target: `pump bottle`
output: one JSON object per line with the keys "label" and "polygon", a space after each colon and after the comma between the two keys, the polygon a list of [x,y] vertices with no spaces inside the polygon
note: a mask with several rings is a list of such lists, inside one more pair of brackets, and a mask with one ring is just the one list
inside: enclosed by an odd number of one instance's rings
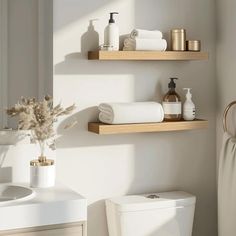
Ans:
{"label": "pump bottle", "polygon": [[192,96],[191,91],[190,93],[191,88],[184,88],[184,90],[187,90],[186,96],[186,100],[184,104],[183,105],[183,116],[184,120],[190,121],[195,119],[195,106],[193,102],[192,101]]}
{"label": "pump bottle", "polygon": [[120,14],[117,12],[111,12],[110,15],[109,23],[107,27],[105,28],[104,35],[104,45],[112,47],[112,50],[118,51],[119,49],[119,29],[115,22],[114,17],[113,19],[114,14]]}
{"label": "pump bottle", "polygon": [[164,120],[167,121],[177,121],[181,120],[182,116],[182,112],[181,101],[180,97],[175,90],[176,86],[175,82],[173,82],[179,78],[170,78],[170,82],[168,85],[169,90],[165,95],[163,98],[163,103],[162,103],[164,111]]}

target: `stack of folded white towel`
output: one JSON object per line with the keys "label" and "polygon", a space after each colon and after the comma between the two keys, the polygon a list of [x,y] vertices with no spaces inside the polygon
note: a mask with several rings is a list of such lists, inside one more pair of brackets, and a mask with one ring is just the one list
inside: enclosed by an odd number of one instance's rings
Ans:
{"label": "stack of folded white towel", "polygon": [[111,124],[145,123],[154,122],[162,122],[164,118],[164,112],[161,104],[154,102],[136,102],[134,103],[103,103],[99,105],[99,120],[104,123]]}
{"label": "stack of folded white towel", "polygon": [[162,32],[158,31],[151,31],[139,29],[134,29],[128,37],[124,41],[124,45],[123,50],[126,51],[165,51],[167,48],[167,42],[164,38],[163,40],[163,36]]}

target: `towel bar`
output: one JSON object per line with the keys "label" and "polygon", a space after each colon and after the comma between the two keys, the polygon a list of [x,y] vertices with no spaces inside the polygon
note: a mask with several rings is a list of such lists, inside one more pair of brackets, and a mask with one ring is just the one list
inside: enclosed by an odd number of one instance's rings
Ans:
{"label": "towel bar", "polygon": [[223,115],[223,128],[224,132],[227,132],[228,131],[227,126],[227,116],[228,112],[232,106],[236,104],[236,101],[234,101],[230,103],[226,108]]}

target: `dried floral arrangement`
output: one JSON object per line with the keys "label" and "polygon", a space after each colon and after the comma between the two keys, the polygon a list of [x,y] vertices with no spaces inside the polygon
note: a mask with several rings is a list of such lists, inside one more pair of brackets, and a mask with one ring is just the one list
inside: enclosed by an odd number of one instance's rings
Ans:
{"label": "dried floral arrangement", "polygon": [[[6,110],[6,113],[11,117],[19,117],[18,124],[18,130],[31,130],[31,143],[38,143],[40,147],[41,152],[39,157],[39,161],[42,162],[46,161],[46,158],[44,154],[45,146],[48,145],[51,149],[55,150],[56,133],[55,133],[53,125],[57,120],[58,117],[71,114],[75,108],[74,104],[71,106],[65,108],[61,108],[61,103],[54,107],[53,104],[53,98],[50,96],[45,96],[42,101],[38,101],[34,98],[26,98],[22,97],[18,103],[11,108]],[[74,126],[77,122],[75,121],[65,126],[66,129]]]}

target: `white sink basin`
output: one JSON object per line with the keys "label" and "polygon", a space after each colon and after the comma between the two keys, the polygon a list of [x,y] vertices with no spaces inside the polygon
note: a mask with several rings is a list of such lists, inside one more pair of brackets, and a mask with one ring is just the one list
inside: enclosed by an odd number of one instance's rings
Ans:
{"label": "white sink basin", "polygon": [[[12,202],[18,200],[11,200],[9,204],[0,206],[0,236],[2,231],[9,230],[13,230],[25,228],[30,228],[38,226],[53,225],[66,224],[83,221],[87,221],[87,200],[79,194],[70,189],[62,185],[58,184],[54,187],[45,189],[37,188],[33,189],[34,194],[29,196],[32,199],[26,200],[28,197],[19,199],[17,203]],[[14,194],[10,196],[16,196],[14,188],[16,187],[21,193],[22,189],[18,186],[12,186],[13,193]],[[0,192],[0,196],[8,196],[11,194],[2,194],[2,189]],[[26,188],[27,192],[29,194],[32,190]],[[27,187],[29,186],[24,184],[19,186]],[[9,186],[14,184],[5,184]],[[25,190],[22,192],[25,193]],[[4,201],[1,203],[4,204]],[[2,186],[0,183],[0,187]],[[27,235],[26,233],[23,235]],[[24,200],[26,201],[19,201]]]}
{"label": "white sink basin", "polygon": [[7,204],[12,203],[20,201],[25,201],[30,199],[34,197],[34,192],[32,189],[25,187],[14,185],[13,185],[4,184],[0,185],[0,206],[9,205]]}

